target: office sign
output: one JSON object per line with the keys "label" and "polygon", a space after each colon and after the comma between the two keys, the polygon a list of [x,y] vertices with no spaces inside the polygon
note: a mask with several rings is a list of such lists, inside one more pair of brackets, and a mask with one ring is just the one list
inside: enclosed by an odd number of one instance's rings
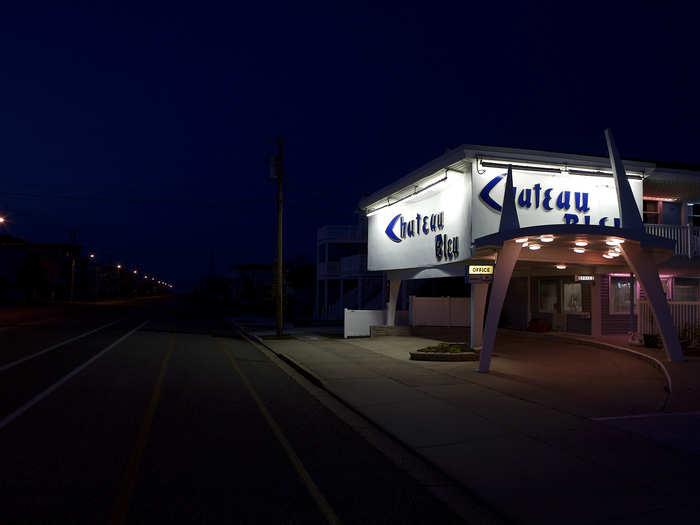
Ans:
{"label": "office sign", "polygon": [[466,265],[466,279],[470,284],[477,283],[485,283],[493,281],[493,273],[494,267],[491,265],[485,264],[487,265]]}
{"label": "office sign", "polygon": [[580,281],[593,281],[595,280],[594,275],[575,275],[575,281],[579,282]]}

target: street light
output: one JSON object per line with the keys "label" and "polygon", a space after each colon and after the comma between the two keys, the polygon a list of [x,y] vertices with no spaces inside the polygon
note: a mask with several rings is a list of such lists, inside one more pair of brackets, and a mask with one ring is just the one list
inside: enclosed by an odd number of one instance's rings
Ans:
{"label": "street light", "polygon": [[139,272],[136,270],[137,269],[133,270],[133,274],[137,274]]}
{"label": "street light", "polygon": [[117,264],[116,267],[117,269],[121,269],[122,267],[122,265],[121,264]]}
{"label": "street light", "polygon": [[89,258],[93,259],[95,258],[95,254],[94,253],[90,253],[89,256]]}
{"label": "street light", "polygon": [[5,218],[1,216],[0,217],[0,223],[4,223],[5,222]]}

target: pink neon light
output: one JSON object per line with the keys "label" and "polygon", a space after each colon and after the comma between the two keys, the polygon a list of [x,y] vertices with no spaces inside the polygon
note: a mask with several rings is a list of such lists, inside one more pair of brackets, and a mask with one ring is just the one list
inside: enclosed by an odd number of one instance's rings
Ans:
{"label": "pink neon light", "polygon": [[[631,275],[628,273],[611,273],[607,275],[618,277],[628,277]],[[660,274],[659,277],[662,278],[668,278],[677,276],[679,274]]]}

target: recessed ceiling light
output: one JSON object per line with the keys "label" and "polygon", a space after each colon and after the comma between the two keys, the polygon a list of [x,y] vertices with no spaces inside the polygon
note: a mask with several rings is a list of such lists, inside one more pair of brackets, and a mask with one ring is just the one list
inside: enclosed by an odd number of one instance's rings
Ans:
{"label": "recessed ceiling light", "polygon": [[557,269],[562,270],[567,268],[567,266],[563,264],[557,264],[556,267]]}
{"label": "recessed ceiling light", "polygon": [[613,256],[607,253],[602,254],[603,257],[607,259],[610,259],[615,258]]}
{"label": "recessed ceiling light", "polygon": [[585,249],[583,248],[575,248],[572,250],[576,253],[584,253],[585,251]]}
{"label": "recessed ceiling light", "polygon": [[618,257],[622,254],[612,251],[608,252],[608,254],[612,257]]}
{"label": "recessed ceiling light", "polygon": [[575,242],[575,245],[579,247],[584,247],[588,245],[588,242],[586,241],[580,240]]}
{"label": "recessed ceiling light", "polygon": [[525,237],[521,238],[515,239],[515,242],[518,243],[524,243],[528,241],[528,237]]}
{"label": "recessed ceiling light", "polygon": [[542,247],[538,244],[531,244],[527,247],[531,250],[538,250]]}
{"label": "recessed ceiling light", "polygon": [[613,248],[615,252],[620,253],[622,251],[620,247],[618,246],[616,246]]}
{"label": "recessed ceiling light", "polygon": [[554,241],[554,237],[551,235],[544,235],[540,236],[540,241],[547,243],[552,242]]}
{"label": "recessed ceiling light", "polygon": [[624,240],[615,238],[612,238],[605,241],[608,246],[616,246],[620,244],[624,243]]}

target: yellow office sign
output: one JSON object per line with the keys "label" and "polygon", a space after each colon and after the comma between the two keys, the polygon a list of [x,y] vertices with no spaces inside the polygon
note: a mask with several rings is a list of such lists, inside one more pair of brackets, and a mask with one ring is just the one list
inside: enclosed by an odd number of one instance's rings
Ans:
{"label": "yellow office sign", "polygon": [[469,265],[468,271],[469,275],[493,275],[493,265]]}

